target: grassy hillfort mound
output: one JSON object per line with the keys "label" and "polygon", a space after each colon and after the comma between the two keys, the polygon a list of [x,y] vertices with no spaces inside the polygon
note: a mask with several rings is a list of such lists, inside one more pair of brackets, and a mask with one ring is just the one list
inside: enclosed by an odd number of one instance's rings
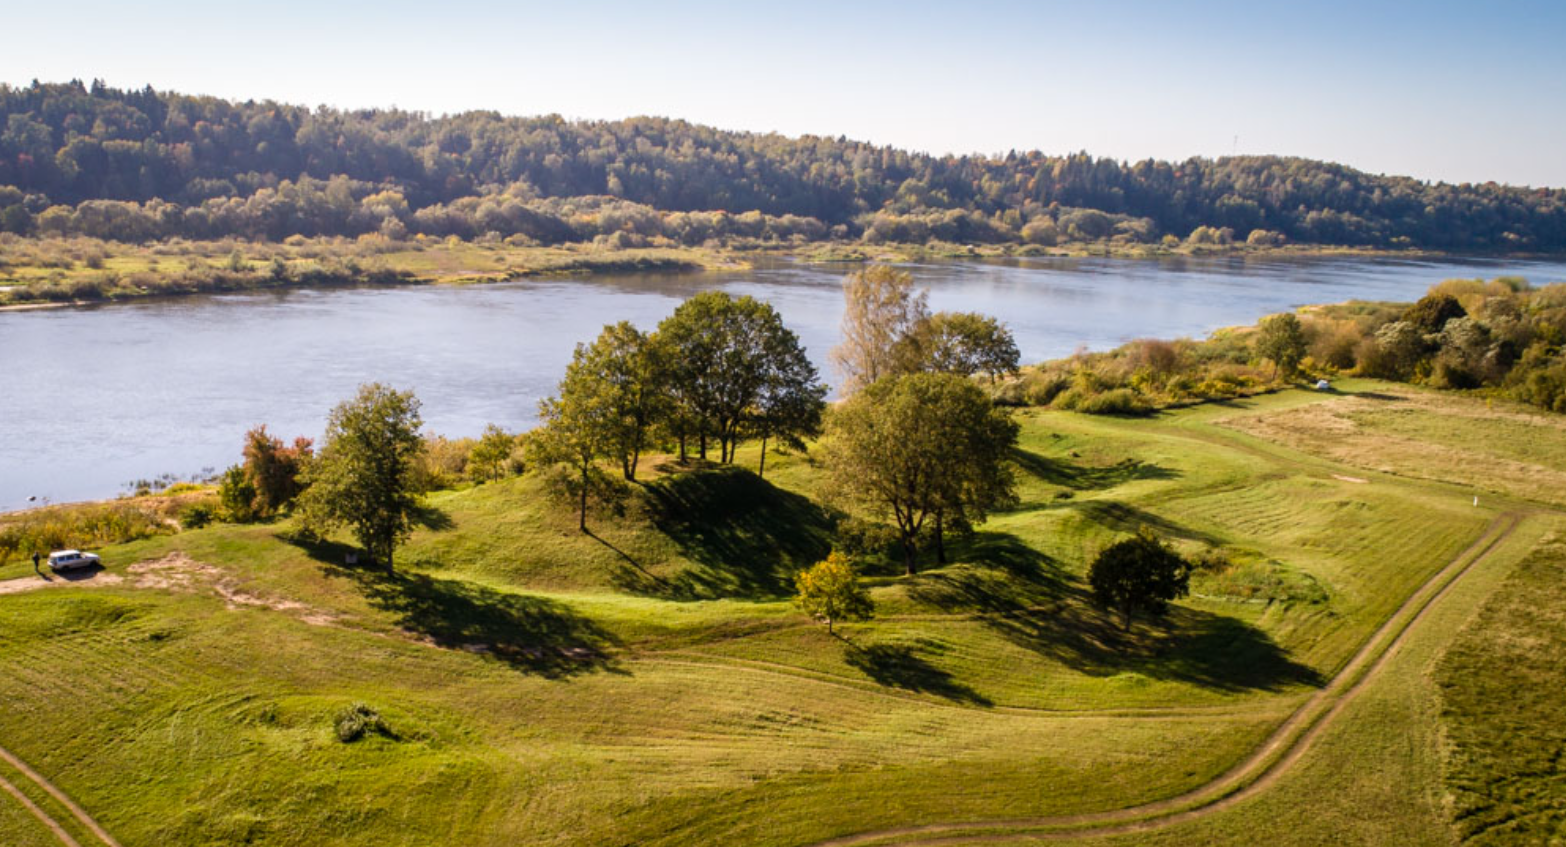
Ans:
{"label": "grassy hillfort mound", "polygon": [[[740,446],[734,467],[656,457],[621,501],[595,507],[582,534],[576,510],[538,473],[433,492],[393,572],[349,563],[348,536],[310,537],[290,518],[160,533],[99,549],[107,567],[89,578],[38,580],[18,557],[0,565],[0,742],[125,844],[788,844],[1064,840],[1101,843],[1320,843],[1500,843],[1497,834],[1559,832],[1559,782],[1528,763],[1538,752],[1504,742],[1554,730],[1549,694],[1561,629],[1536,600],[1560,594],[1559,545],[1540,541],[1566,529],[1550,474],[1566,465],[1558,422],[1502,403],[1354,378],[1324,392],[1290,389],[1128,418],[1034,409],[1017,411],[1016,502],[948,541],[944,566],[926,550],[917,575],[904,577],[898,553],[834,507],[814,447],[769,455],[763,480],[755,446]],[[1095,552],[1146,526],[1194,563],[1189,594],[1165,619],[1138,619],[1130,629],[1090,600],[1086,572]],[[868,621],[839,621],[832,636],[792,605],[793,574],[851,541],[876,610]],[[97,837],[36,782],[0,763],[17,794],[0,797],[0,828],[12,845],[51,844],[50,818],[83,845]]]}

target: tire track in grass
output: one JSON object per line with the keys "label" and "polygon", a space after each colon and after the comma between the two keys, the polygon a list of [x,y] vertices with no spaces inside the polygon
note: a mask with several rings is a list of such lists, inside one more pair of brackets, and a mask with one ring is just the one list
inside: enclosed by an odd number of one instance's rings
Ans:
{"label": "tire track in grass", "polygon": [[80,843],[76,840],[65,830],[63,826],[22,792],[10,781],[0,775],[0,789],[9,794],[54,834],[59,841],[67,847],[81,847]]}
{"label": "tire track in grass", "polygon": [[[68,811],[78,822],[95,836],[106,847],[122,847],[119,842],[68,795],[5,748],[0,747],[0,758],[28,780],[49,795]],[[0,787],[15,797],[54,832],[68,847],[83,847],[66,832],[63,827],[28,798],[11,783],[0,777]]]}
{"label": "tire track in grass", "polygon": [[1270,735],[1251,755],[1217,778],[1172,798],[1103,812],[984,821],[980,820],[896,827],[846,835],[812,843],[811,847],[844,847],[864,845],[986,843],[1131,834],[1203,818],[1267,790],[1304,757],[1312,743],[1375,678],[1410,632],[1465,574],[1511,536],[1526,513],[1508,511],[1495,517],[1478,538],[1412,593],[1372,635],[1342,670]]}

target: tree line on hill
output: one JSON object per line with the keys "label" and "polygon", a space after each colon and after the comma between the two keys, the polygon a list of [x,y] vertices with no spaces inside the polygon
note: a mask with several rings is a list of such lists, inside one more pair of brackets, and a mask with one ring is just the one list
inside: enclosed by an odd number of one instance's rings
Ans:
{"label": "tree line on hill", "polygon": [[123,240],[236,236],[277,240],[292,235],[410,234],[521,237],[547,244],[593,237],[660,238],[691,245],[738,235],[758,239],[1054,243],[1058,240],[1147,243],[1169,238],[1207,243],[1241,240],[1487,251],[1545,251],[1566,249],[1566,190],[1426,182],[1297,158],[1252,156],[1125,163],[1080,153],[1064,156],[1012,151],[1003,156],[936,156],[836,138],[731,132],[664,118],[572,122],[556,116],[521,118],[480,111],[437,117],[394,109],[346,110],[113,88],[74,82],[0,87],[0,231],[88,235]]}

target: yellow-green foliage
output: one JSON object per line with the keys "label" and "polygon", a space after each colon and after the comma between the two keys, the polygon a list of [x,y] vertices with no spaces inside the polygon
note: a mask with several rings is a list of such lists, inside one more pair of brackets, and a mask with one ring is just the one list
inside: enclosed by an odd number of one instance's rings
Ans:
{"label": "yellow-green foliage", "polygon": [[859,582],[848,557],[841,552],[833,551],[826,559],[797,574],[795,579],[797,592],[796,603],[811,617],[825,621],[830,632],[836,621],[868,619],[873,611],[873,604],[868,593]]}
{"label": "yellow-green foliage", "polygon": [[72,548],[87,548],[136,540],[171,531],[168,519],[177,509],[157,503],[157,498],[142,498],[130,502],[49,507],[0,518],[0,565],[4,565],[12,556],[29,556],[34,552],[47,553],[53,550]]}
{"label": "yellow-green foliage", "polygon": [[1240,397],[1278,388],[1283,384],[1270,368],[1255,364],[1247,331],[1223,331],[1205,341],[1140,339],[1105,353],[1081,353],[1068,359],[1051,361],[1025,370],[1016,379],[996,385],[993,392],[998,403],[1042,406],[1091,414],[1136,415],[1206,400]]}

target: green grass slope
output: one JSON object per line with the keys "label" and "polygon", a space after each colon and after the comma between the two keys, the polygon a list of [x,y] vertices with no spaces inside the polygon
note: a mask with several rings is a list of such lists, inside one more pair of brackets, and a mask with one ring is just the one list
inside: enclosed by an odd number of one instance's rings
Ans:
{"label": "green grass slope", "polygon": [[[836,531],[811,455],[769,456],[766,480],[754,476],[755,450],[740,450],[739,467],[651,473],[619,512],[592,515],[588,536],[533,476],[437,494],[393,575],[345,565],[342,539],[305,543],[287,525],[220,526],[104,549],[107,572],[73,585],[0,595],[0,742],[66,789],[126,844],[798,844],[873,827],[1102,810],[1179,794],[1227,770],[1336,670],[1409,594],[1481,533],[1506,502],[1489,496],[1476,508],[1466,485],[1371,471],[1216,423],[1277,415],[1353,397],[1288,392],[1137,420],[1026,412],[1016,458],[1021,504],[950,544],[951,563],[910,577],[868,576],[878,615],[829,637],[788,602],[791,574],[829,551]],[[1211,562],[1166,622],[1140,622],[1129,634],[1087,601],[1084,573],[1094,551],[1144,524]],[[379,710],[390,732],[345,745],[334,734],[335,717],[359,701]],[[30,574],[30,565],[10,564],[0,578]]]}

